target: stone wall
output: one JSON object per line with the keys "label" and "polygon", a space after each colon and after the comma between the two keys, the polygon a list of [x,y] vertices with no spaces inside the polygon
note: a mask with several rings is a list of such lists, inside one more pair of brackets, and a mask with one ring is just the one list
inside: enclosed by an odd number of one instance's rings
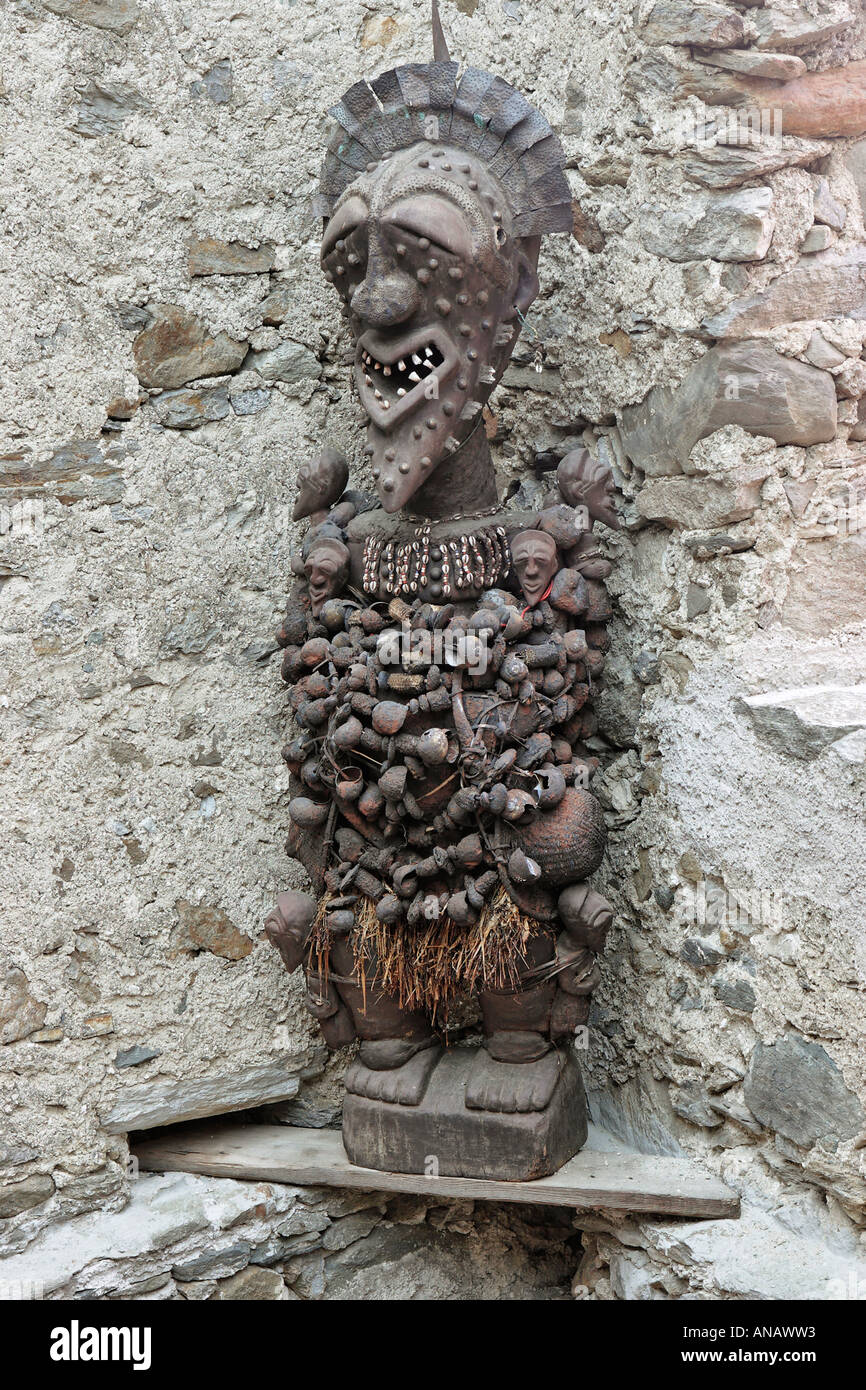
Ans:
{"label": "stone wall", "polygon": [[[327,439],[360,461],[357,408],[348,392],[349,343],[317,265],[317,226],[310,212],[329,105],[358,74],[430,56],[426,9],[407,0],[339,5],[111,0],[10,0],[0,15],[3,240],[0,455],[0,705],[4,854],[0,1003],[0,1245],[18,1252],[88,1211],[131,1211],[125,1132],[134,1125],[282,1101],[295,1123],[334,1121],[340,1063],[326,1063],[301,996],[262,937],[262,919],[278,888],[303,881],[286,859],[285,719],[272,634],[285,596],[295,466]],[[856,1260],[866,1219],[863,1018],[866,494],[866,22],[857,0],[762,6],[442,0],[451,47],[521,87],[562,133],[575,201],[575,238],[549,238],[541,254],[542,293],[488,420],[503,488],[531,479],[580,436],[612,462],[623,494],[624,530],[608,536],[617,611],[598,738],[611,850],[597,883],[619,909],[584,1058],[598,1119],[650,1151],[688,1150],[743,1192],[752,1211],[845,1261]],[[589,1234],[581,1289],[603,1297],[681,1296],[688,1262],[660,1277],[660,1226],[609,1221]],[[485,1215],[484,1241],[515,1216]],[[704,1287],[722,1297],[732,1281],[718,1273]],[[529,366],[540,339],[544,371]]]}
{"label": "stone wall", "polygon": [[128,1204],[114,1214],[88,1213],[48,1227],[21,1253],[2,1260],[0,1291],[6,1297],[36,1296],[49,1299],[298,1300],[454,1300],[469,1296],[482,1300],[570,1300],[571,1284],[582,1251],[572,1212],[554,1209],[500,1206],[411,1195],[390,1196],[208,1178],[185,1174],[143,1175],[131,1184]]}

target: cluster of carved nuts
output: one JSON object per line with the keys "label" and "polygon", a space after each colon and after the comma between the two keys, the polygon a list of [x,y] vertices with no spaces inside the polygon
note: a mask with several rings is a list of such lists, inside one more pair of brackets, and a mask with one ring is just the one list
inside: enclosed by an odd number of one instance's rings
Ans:
{"label": "cluster of carved nuts", "polygon": [[[531,885],[543,878],[545,868],[519,845],[520,830],[554,811],[567,795],[576,796],[596,764],[584,741],[596,731],[588,697],[603,664],[603,623],[567,626],[589,610],[589,587],[578,571],[559,571],[566,578],[546,601],[522,612],[516,597],[504,590],[487,591],[478,605],[435,607],[420,602],[361,605],[344,596],[327,601],[316,620],[300,607],[288,611],[280,636],[285,645],[281,672],[291,688],[290,703],[300,731],[282,752],[292,774],[290,815],[299,837],[329,851],[323,881],[339,903],[361,893],[374,900],[381,922],[417,925],[445,914],[460,925],[474,922],[497,886]],[[337,929],[349,929],[350,905],[333,908],[328,915]],[[449,637],[438,662],[436,644],[412,641],[415,634]],[[404,639],[395,660],[381,640],[397,633]]]}

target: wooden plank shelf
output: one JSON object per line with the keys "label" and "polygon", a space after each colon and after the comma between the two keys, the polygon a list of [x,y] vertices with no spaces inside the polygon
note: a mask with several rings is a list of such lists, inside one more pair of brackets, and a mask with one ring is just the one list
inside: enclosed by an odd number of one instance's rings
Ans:
{"label": "wooden plank shelf", "polygon": [[708,1218],[738,1217],[740,1200],[735,1192],[685,1158],[639,1154],[591,1125],[588,1145],[555,1174],[539,1180],[522,1182],[384,1172],[354,1166],[347,1158],[339,1131],[264,1124],[242,1125],[210,1122],[176,1131],[165,1130],[132,1146],[141,1169],[153,1171],[178,1171],[244,1180],[261,1180],[293,1185],[329,1186],[396,1193],[433,1193],[448,1198],[463,1198]]}

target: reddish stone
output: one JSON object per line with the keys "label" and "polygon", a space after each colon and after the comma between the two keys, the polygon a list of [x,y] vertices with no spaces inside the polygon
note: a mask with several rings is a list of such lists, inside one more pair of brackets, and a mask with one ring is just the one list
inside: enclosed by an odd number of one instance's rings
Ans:
{"label": "reddish stone", "polygon": [[191,276],[232,275],[266,273],[274,266],[274,248],[266,243],[255,249],[236,241],[226,242],[213,237],[194,237],[189,244],[188,267]]}
{"label": "reddish stone", "polygon": [[178,306],[167,304],[156,306],[150,325],[134,339],[133,352],[139,379],[144,386],[175,389],[194,379],[218,375],[237,370],[247,351],[246,343],[233,340],[224,332],[212,334],[204,322]]}
{"label": "reddish stone", "polygon": [[195,906],[182,899],[174,903],[179,921],[179,946],[181,950],[194,952],[204,950],[230,960],[242,960],[253,950],[254,943],[248,936],[239,930],[222,909],[209,907],[205,905]]}
{"label": "reddish stone", "polygon": [[133,400],[125,397],[119,397],[112,400],[105,409],[108,419],[126,421],[131,419],[145,398],[140,396]]}
{"label": "reddish stone", "polygon": [[811,73],[782,84],[766,79],[742,77],[737,80],[742,87],[744,103],[752,107],[781,110],[782,135],[809,137],[856,137],[866,133],[866,59],[838,68]]}
{"label": "reddish stone", "polygon": [[605,238],[596,221],[582,209],[578,200],[574,198],[572,202],[573,222],[573,234],[576,240],[589,251],[594,254],[599,252],[604,248]]}

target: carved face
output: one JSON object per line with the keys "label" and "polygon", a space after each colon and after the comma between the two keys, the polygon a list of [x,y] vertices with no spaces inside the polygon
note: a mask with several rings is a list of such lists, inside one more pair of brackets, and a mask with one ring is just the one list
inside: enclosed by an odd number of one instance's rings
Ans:
{"label": "carved face", "polygon": [[457,149],[421,142],[387,157],[345,191],[324,233],[322,267],[344,300],[356,342],[355,377],[359,398],[369,417],[368,448],[374,477],[385,511],[396,512],[430,476],[439,461],[460,446],[479,423],[480,410],[509,359],[520,326],[516,311],[525,312],[537,292],[537,241],[513,238],[508,204],[500,186],[479,161]]}
{"label": "carved face", "polygon": [[340,541],[328,539],[314,545],[303,566],[307,577],[311,611],[314,617],[318,617],[327,600],[338,595],[344,587],[349,576],[350,557],[348,549]]}
{"label": "carved face", "polygon": [[575,507],[582,505],[586,507],[591,517],[615,529],[620,528],[620,520],[614,504],[616,486],[610,469],[601,460],[594,460],[587,449],[578,449],[570,452],[563,457],[557,469],[557,482],[562,496],[566,502]]}
{"label": "carved face", "polygon": [[316,458],[303,463],[298,470],[298,491],[292,519],[297,521],[332,505],[344,491],[348,480],[348,468],[345,458],[334,449],[326,447]]}
{"label": "carved face", "polygon": [[585,494],[587,508],[593,518],[600,521],[614,529],[619,529],[621,522],[614,503],[616,495],[616,486],[611,472],[606,470],[602,476],[594,481]]}
{"label": "carved face", "polygon": [[527,530],[516,534],[511,544],[512,561],[527,604],[534,605],[541,599],[559,568],[559,558],[556,545],[551,536],[543,531]]}

